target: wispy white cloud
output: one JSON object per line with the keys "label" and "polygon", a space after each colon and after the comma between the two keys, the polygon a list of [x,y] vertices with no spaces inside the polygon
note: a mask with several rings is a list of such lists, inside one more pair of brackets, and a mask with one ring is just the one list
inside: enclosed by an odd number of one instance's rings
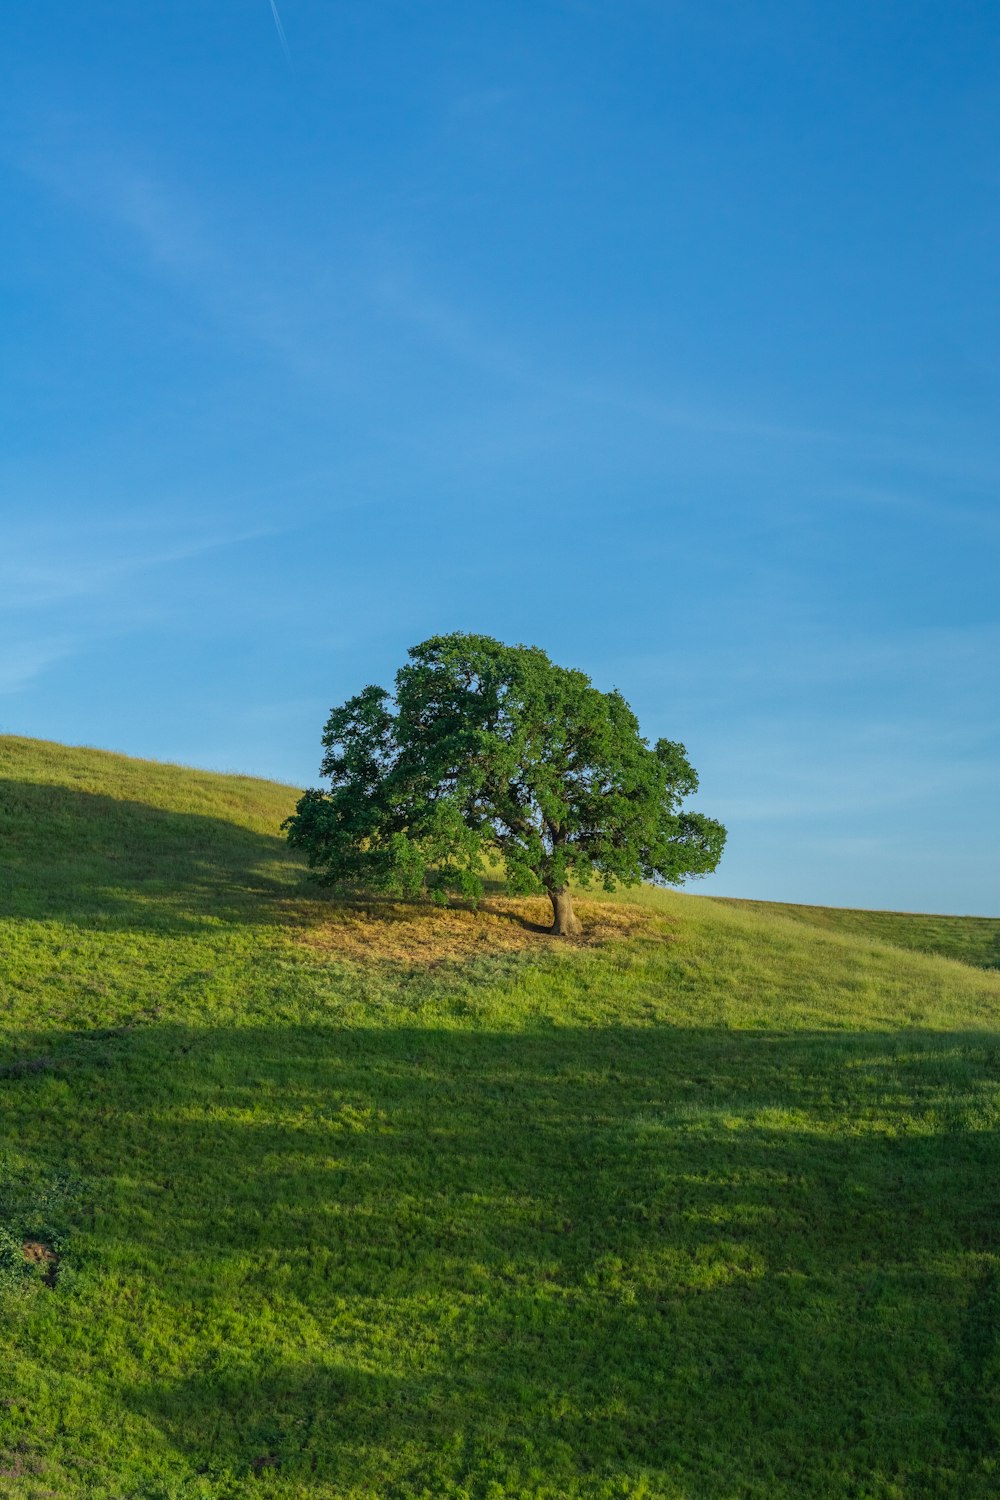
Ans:
{"label": "wispy white cloud", "polygon": [[0,694],[7,695],[21,691],[42,675],[54,664],[74,654],[74,643],[67,639],[43,639],[0,642]]}
{"label": "wispy white cloud", "polygon": [[587,421],[598,411],[615,418],[706,436],[802,444],[842,442],[842,433],[785,422],[761,412],[733,410],[678,394],[671,395],[641,390],[625,382],[613,382],[566,369],[561,358],[540,347],[523,347],[494,331],[470,311],[428,285],[406,256],[383,249],[371,281],[371,294],[379,309],[414,331],[432,347],[459,363],[507,381],[530,395],[534,412],[550,420],[556,409],[578,421]]}
{"label": "wispy white cloud", "polygon": [[215,211],[172,179],[168,170],[137,156],[132,148],[94,129],[85,118],[63,119],[15,154],[12,164],[76,213],[111,230],[114,238],[110,252],[184,288],[214,320],[277,356],[290,368],[308,373],[322,363],[322,350],[310,331],[310,313],[315,322],[316,307],[291,291],[304,279],[291,247],[270,230],[267,244],[238,241]]}
{"label": "wispy white cloud", "polygon": [[275,0],[270,0],[270,6],[276,31],[287,65],[291,70],[292,64],[291,57],[285,32]]}
{"label": "wispy white cloud", "polygon": [[22,146],[14,161],[15,166],[66,204],[94,219],[110,221],[120,230],[128,231],[152,262],[175,271],[188,271],[211,264],[216,253],[199,211],[181,190],[169,188],[154,172],[136,162],[128,150],[97,135],[82,118],[74,117],[53,121],[48,133]]}
{"label": "wispy white cloud", "polygon": [[122,549],[122,538],[106,528],[90,528],[81,533],[64,532],[60,543],[53,547],[50,528],[22,528],[17,534],[6,536],[4,553],[0,560],[0,612],[39,610],[73,600],[108,592],[121,586],[126,579],[277,534],[277,528],[264,526],[233,533],[195,536],[168,544],[150,545],[138,550],[133,546]]}
{"label": "wispy white cloud", "polygon": [[384,247],[379,264],[369,283],[374,306],[383,314],[414,331],[430,346],[463,364],[520,384],[535,383],[541,379],[536,367],[506,339],[496,336],[473,315],[452,300],[441,296],[421,279],[404,257],[385,253]]}
{"label": "wispy white cloud", "polygon": [[[1000,514],[995,503],[995,480],[985,504],[979,505],[966,501],[932,499],[914,486],[893,486],[855,483],[826,486],[823,498],[842,512],[846,508],[882,511],[888,515],[926,521],[941,529],[942,536],[951,537],[958,529],[978,531],[994,538],[1000,537]],[[954,483],[954,473],[949,476]]]}
{"label": "wispy white cloud", "polygon": [[[128,253],[137,254],[149,270],[184,286],[214,318],[261,346],[298,373],[313,379],[363,369],[367,356],[359,343],[376,337],[378,320],[394,323],[448,363],[496,379],[525,398],[523,416],[512,415],[503,433],[504,444],[535,443],[539,426],[551,432],[588,424],[598,412],[610,424],[625,421],[652,429],[752,443],[806,445],[843,443],[844,434],[787,420],[761,402],[745,410],[693,397],[678,378],[675,390],[655,392],[565,366],[564,356],[524,332],[514,337],[453,296],[442,292],[435,276],[416,264],[390,219],[375,241],[336,251],[343,257],[338,278],[330,279],[330,253],[304,264],[298,251],[258,224],[252,240],[236,242],[217,211],[171,180],[169,170],[136,155],[132,147],[103,135],[85,119],[74,117],[20,151],[15,164],[77,213],[111,226]],[[451,451],[477,456],[496,439],[496,412],[491,408],[480,433],[475,416],[463,416],[464,440],[456,441],[456,417],[449,413]],[[457,102],[456,108],[495,109],[508,100],[508,91],[498,87]],[[358,318],[369,333],[358,333]]]}
{"label": "wispy white cloud", "polygon": [[162,619],[164,593],[151,587],[155,574],[277,534],[276,527],[260,527],[227,534],[196,532],[168,541],[156,525],[110,521],[98,526],[62,529],[57,543],[53,543],[51,526],[24,524],[9,529],[0,563],[0,693],[10,695],[27,689],[58,663],[107,649],[109,643],[148,628],[153,619]]}
{"label": "wispy white cloud", "polygon": [[933,810],[979,806],[986,821],[996,822],[996,758],[1000,737],[1000,705],[984,687],[990,664],[1000,657],[1000,625],[901,629],[878,636],[852,636],[814,625],[776,636],[757,630],[752,638],[686,643],[683,649],[608,659],[595,674],[603,685],[617,684],[637,709],[648,733],[677,733],[677,713],[700,773],[705,806],[730,826],[772,824],[799,826],[839,823],[845,839],[870,838],[872,822],[919,820]]}
{"label": "wispy white cloud", "polygon": [[[822,453],[826,478],[812,483],[813,502],[891,506],[952,525],[991,525],[976,506],[935,507],[915,493],[835,483],[836,468],[844,458],[884,461],[901,450],[893,434],[803,421],[765,393],[716,398],[676,371],[651,388],[594,369],[568,367],[565,352],[527,324],[512,333],[493,317],[442,289],[442,276],[418,263],[400,232],[391,204],[381,206],[383,228],[354,241],[333,239],[307,252],[258,215],[250,236],[235,233],[217,204],[200,200],[163,165],[78,117],[58,121],[17,153],[15,164],[75,212],[111,228],[117,251],[186,290],[214,321],[309,382],[356,393],[378,388],[383,413],[384,347],[406,368],[399,331],[428,352],[426,392],[439,374],[448,397],[413,418],[412,384],[397,403],[392,436],[412,443],[421,456],[468,467],[558,444],[571,457],[588,431],[600,431],[607,447],[641,452],[685,434],[703,463],[724,464],[743,473],[760,457],[770,466],[776,446],[802,463]],[[456,101],[455,110],[494,110],[509,102],[509,91],[498,86]],[[455,368],[493,383],[468,382],[476,398],[457,411],[452,395]],[[922,447],[908,438],[905,457],[932,470],[936,458],[930,439]],[[504,385],[512,399],[502,412],[491,397]]]}
{"label": "wispy white cloud", "polygon": [[[1000,658],[1000,623],[986,622],[954,627],[908,627],[886,632],[858,634],[811,620],[785,621],[780,634],[768,630],[766,621],[756,620],[752,638],[735,635],[685,643],[684,648],[606,656],[600,667],[602,677],[619,682],[627,681],[645,691],[659,687],[673,691],[702,687],[707,694],[723,695],[737,689],[781,690],[811,685],[818,691],[842,683],[909,682],[963,678],[969,685],[982,684],[982,675],[988,664]],[[984,702],[994,706],[992,697],[984,694]]]}
{"label": "wispy white cloud", "polygon": [[[896,753],[874,754],[847,743],[824,747],[821,740],[782,746],[763,740],[731,755],[717,752],[712,757],[710,775],[712,811],[728,823],[842,821],[852,837],[857,837],[857,827],[872,815],[881,820],[904,807],[917,808],[959,798],[963,793],[988,792],[996,782],[993,767],[980,758],[960,759],[944,763],[927,747],[911,746]],[[738,794],[726,794],[725,786],[743,788]]]}

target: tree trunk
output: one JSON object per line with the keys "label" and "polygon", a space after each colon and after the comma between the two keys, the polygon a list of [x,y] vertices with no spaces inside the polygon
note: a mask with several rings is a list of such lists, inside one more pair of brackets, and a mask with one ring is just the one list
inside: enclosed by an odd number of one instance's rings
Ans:
{"label": "tree trunk", "polygon": [[573,910],[571,893],[567,887],[556,890],[548,890],[553,909],[554,921],[551,929],[552,935],[573,936],[580,934],[581,926]]}

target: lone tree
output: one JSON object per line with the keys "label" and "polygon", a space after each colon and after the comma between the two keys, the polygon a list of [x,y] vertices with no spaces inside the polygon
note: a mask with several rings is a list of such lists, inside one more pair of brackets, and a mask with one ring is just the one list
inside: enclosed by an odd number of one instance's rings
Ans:
{"label": "lone tree", "polygon": [[519,893],[547,892],[552,902],[554,934],[578,933],[569,882],[588,887],[597,877],[607,890],[644,879],[670,884],[715,870],[727,835],[720,822],[679,808],[699,784],[682,745],[663,739],[650,748],[623,696],[594,689],[585,673],[555,666],[541,649],[506,645],[488,637],[458,633],[434,637],[408,651],[409,660],[396,675],[394,696],[372,685],[330,713],[323,736],[321,774],[331,780],[330,790],[306,790],[286,824],[290,843],[304,851],[322,883],[344,891],[373,890],[411,896],[426,888],[440,902],[451,892],[477,899],[489,863],[502,861],[510,890]]}

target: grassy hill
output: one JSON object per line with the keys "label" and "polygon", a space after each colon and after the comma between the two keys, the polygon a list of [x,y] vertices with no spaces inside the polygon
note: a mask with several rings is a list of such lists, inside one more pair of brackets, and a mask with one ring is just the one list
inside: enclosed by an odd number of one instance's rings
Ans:
{"label": "grassy hill", "polygon": [[747,910],[785,917],[818,928],[869,937],[906,949],[938,954],[973,965],[1000,969],[1000,918],[872,911],[744,901],[728,903]]}
{"label": "grassy hill", "polygon": [[224,1500],[260,1496],[581,1500],[988,1497],[1000,1491],[1000,1245],[998,1241],[1000,1018],[999,923],[771,907],[650,891],[587,909],[588,942],[557,945],[532,929],[532,909],[498,901],[486,917],[375,906],[346,911],[307,894],[276,828],[296,797],[290,788],[0,736],[0,1496],[148,1500]]}

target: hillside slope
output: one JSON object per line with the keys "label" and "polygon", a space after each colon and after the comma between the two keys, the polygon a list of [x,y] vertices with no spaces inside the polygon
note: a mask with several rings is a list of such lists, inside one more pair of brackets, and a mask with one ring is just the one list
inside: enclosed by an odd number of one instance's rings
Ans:
{"label": "hillside slope", "polygon": [[1000,968],[1000,917],[956,916],[847,909],[733,900],[732,905],[830,931],[838,931],[921,952],[937,954],[981,967]]}
{"label": "hillside slope", "polygon": [[379,947],[387,910],[356,914],[363,943],[337,948],[338,911],[307,893],[277,829],[296,796],[289,788],[0,736],[0,1381],[0,1495],[212,1500],[255,1494],[288,1497],[681,1497],[685,1498],[993,1496],[999,1471],[1000,1279],[997,1233],[1000,975],[824,918],[651,890],[635,894],[647,925],[592,946],[494,944],[448,960],[434,945],[434,912],[413,915],[428,943]]}

